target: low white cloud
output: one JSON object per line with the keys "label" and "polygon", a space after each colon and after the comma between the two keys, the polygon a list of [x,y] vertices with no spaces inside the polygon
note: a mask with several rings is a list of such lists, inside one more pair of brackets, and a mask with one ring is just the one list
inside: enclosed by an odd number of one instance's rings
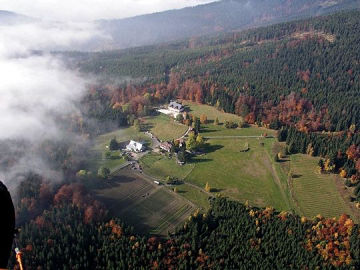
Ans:
{"label": "low white cloud", "polygon": [[14,139],[25,138],[32,141],[48,137],[57,136],[59,132],[53,118],[52,113],[66,113],[75,109],[73,105],[80,97],[84,90],[85,80],[64,68],[60,61],[48,55],[44,56],[29,56],[21,58],[0,59],[0,73],[2,76],[0,87],[0,124],[1,130],[0,135],[0,139]]}
{"label": "low white cloud", "polygon": [[[52,50],[61,50],[65,49],[72,50],[80,47],[94,37],[100,35],[99,31],[90,24],[75,24],[53,23],[37,22],[7,26],[0,26],[0,72],[1,76],[0,91],[0,139],[15,138],[25,136],[30,139],[44,136],[57,134],[56,126],[53,122],[51,113],[66,113],[74,108],[73,103],[79,99],[85,88],[85,80],[73,71],[67,70],[61,61],[48,52]],[[42,51],[35,54],[34,51]]]}
{"label": "low white cloud", "polygon": [[40,18],[44,18],[53,20],[70,21],[90,21],[100,19],[107,19],[131,17],[136,15],[152,13],[171,9],[175,9],[202,4],[210,2],[214,2],[214,0],[100,0],[46,0],[2,0],[1,3],[0,9],[5,9]]}
{"label": "low white cloud", "polygon": [[110,38],[102,33],[94,23],[80,23],[37,21],[36,22],[10,25],[0,25],[0,57],[7,57],[22,56],[34,50],[48,51],[55,50],[69,50],[86,49],[83,45],[95,38],[105,40]]}
{"label": "low white cloud", "polygon": [[[85,92],[88,81],[74,70],[69,70],[60,58],[49,53],[53,50],[72,50],[81,47],[95,37],[102,34],[90,24],[78,23],[50,23],[36,21],[37,22],[4,26],[0,26],[0,72],[1,76],[0,91],[0,144],[5,142],[14,152],[24,151],[20,159],[13,163],[11,169],[0,170],[0,180],[4,180],[6,184],[16,185],[15,175],[31,171],[41,174],[46,177],[61,178],[58,172],[53,172],[47,164],[37,152],[24,149],[18,149],[18,145],[14,141],[23,142],[35,150],[45,140],[78,140],[77,136],[72,135],[59,124],[58,119],[74,113],[78,113],[77,104]],[[8,156],[0,150],[0,161]]]}

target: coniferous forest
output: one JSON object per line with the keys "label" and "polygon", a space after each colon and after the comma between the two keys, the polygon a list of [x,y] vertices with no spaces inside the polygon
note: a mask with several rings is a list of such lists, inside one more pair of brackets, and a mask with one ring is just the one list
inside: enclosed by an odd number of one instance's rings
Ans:
{"label": "coniferous forest", "polygon": [[360,266],[360,228],[345,214],[336,219],[328,219],[318,216],[312,221],[288,212],[278,212],[270,207],[261,209],[222,198],[211,199],[211,209],[206,213],[194,212],[180,229],[166,238],[151,237],[137,234],[121,220],[109,217],[103,205],[91,197],[82,185],[77,183],[66,184],[52,191],[44,184],[34,184],[31,178],[22,183],[19,193],[26,191],[28,195],[22,199],[19,205],[31,199],[43,201],[47,198],[44,212],[22,227],[16,241],[23,249],[23,260],[28,269],[111,269],[192,269],[196,268],[215,269],[356,269]]}

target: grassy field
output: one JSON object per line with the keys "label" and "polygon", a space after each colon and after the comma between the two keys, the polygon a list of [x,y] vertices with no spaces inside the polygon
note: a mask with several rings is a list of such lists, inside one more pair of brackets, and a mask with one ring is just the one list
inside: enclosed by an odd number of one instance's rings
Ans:
{"label": "grassy field", "polygon": [[189,113],[199,117],[203,114],[205,114],[206,115],[208,120],[214,120],[218,118],[220,123],[222,123],[226,121],[233,121],[239,123],[237,122],[243,121],[241,117],[236,115],[222,112],[218,110],[214,107],[207,105],[199,104],[187,101],[182,101],[183,105],[189,109]]}
{"label": "grassy field", "polygon": [[153,234],[166,235],[168,231],[174,231],[177,225],[181,224],[190,214],[194,210],[191,205],[182,200],[174,199],[174,196],[165,189],[159,189],[148,198],[142,201],[126,211],[122,215],[126,221],[134,226],[139,232],[146,230]]}
{"label": "grassy field", "polygon": [[201,133],[204,137],[225,136],[260,136],[264,134],[265,133],[270,136],[270,135],[275,136],[275,131],[257,127],[253,126],[252,126],[245,128],[240,128],[230,129],[226,128],[222,125],[207,124],[205,125],[201,125]]}
{"label": "grassy field", "polygon": [[178,138],[182,136],[186,131],[187,130],[187,126],[178,123],[174,121],[174,119],[166,115],[162,114],[161,114],[157,116],[153,116],[144,118],[144,124],[145,128],[152,132],[156,137],[163,141],[166,141]]}
{"label": "grassy field", "polygon": [[110,169],[111,173],[117,169],[117,168],[127,162],[126,161],[124,158],[120,158],[120,159],[109,160],[105,160],[99,161],[98,166],[102,166],[106,167]]}
{"label": "grassy field", "polygon": [[190,186],[185,184],[181,184],[183,185],[178,185],[176,186],[178,194],[182,196],[192,202],[196,205],[202,210],[206,210],[209,209],[210,205],[209,200],[208,202],[209,197],[205,192],[201,191]]}
{"label": "grassy field", "polygon": [[[227,129],[222,125],[215,125],[211,123],[203,126],[201,132],[204,137],[210,137],[207,141],[208,146],[206,155],[197,157],[183,166],[178,166],[175,161],[164,156],[151,154],[146,156],[141,159],[141,163],[145,173],[160,179],[164,179],[168,176],[172,176],[196,185],[203,189],[207,181],[215,192],[220,192],[225,195],[244,202],[248,200],[255,205],[262,206],[271,205],[283,210],[293,209],[287,191],[287,184],[286,179],[277,176],[277,169],[272,159],[271,149],[275,139],[241,138],[210,138],[214,136],[259,136],[265,133],[269,135],[275,135],[276,132],[266,129],[253,126],[247,128]],[[242,120],[241,117],[221,112],[210,106],[191,103],[185,103],[188,107],[191,113],[198,116],[205,113],[210,122],[217,117],[222,122],[227,120],[238,122]],[[208,207],[207,195],[194,188],[186,185],[178,186],[179,194],[205,209]],[[241,152],[248,143],[251,149],[247,152]],[[261,141],[265,145],[260,145]]]}
{"label": "grassy field", "polygon": [[[206,115],[209,122],[208,124],[202,124],[201,126],[202,130],[201,131],[202,135],[206,137],[219,136],[260,136],[265,133],[275,136],[276,132],[277,131],[251,126],[248,128],[243,128],[229,129],[225,128],[224,123],[226,121],[232,121],[236,123],[242,122],[243,120],[241,117],[236,115],[222,112],[211,106],[193,103],[192,102],[184,101],[183,104],[189,109],[189,113],[199,117],[203,114]],[[214,125],[214,121],[218,117],[220,125]]]}
{"label": "grassy field", "polygon": [[120,217],[128,224],[133,226],[137,232],[142,233],[148,232],[161,235],[166,235],[168,231],[173,231],[175,227],[181,224],[195,209],[191,204],[177,195],[163,187],[159,187],[148,181],[142,176],[135,174],[129,170],[123,169],[120,174],[110,180],[93,180],[89,185],[96,195],[98,199],[105,203],[112,215]]}
{"label": "grassy field", "polygon": [[142,167],[145,173],[146,173],[162,180],[169,176],[175,177],[182,180],[191,172],[194,167],[194,164],[186,164],[183,166],[178,165],[175,160],[175,158],[170,159],[166,156],[158,154],[151,153],[143,157],[140,161]]}
{"label": "grassy field", "polygon": [[112,138],[116,138],[118,142],[128,141],[129,140],[144,141],[148,143],[150,145],[151,141],[150,137],[146,135],[142,132],[137,131],[134,127],[129,127],[127,128],[123,128],[107,133],[98,136],[94,143],[94,150],[104,151]]}
{"label": "grassy field", "polygon": [[[88,168],[91,171],[96,174],[99,168],[102,166],[109,168],[112,173],[114,171],[126,162],[125,158],[111,159],[105,159],[105,152],[109,150],[105,147],[109,145],[109,143],[112,138],[116,138],[118,142],[122,142],[127,141],[131,139],[139,141],[145,141],[149,145],[151,145],[151,139],[146,135],[142,132],[137,131],[134,127],[129,127],[120,129],[107,133],[98,136],[94,142],[91,155],[88,160],[89,163]],[[120,151],[112,151],[112,155],[116,156],[120,154]]]}
{"label": "grassy field", "polygon": [[[225,195],[243,202],[247,200],[253,205],[262,206],[270,205],[280,210],[287,210],[291,208],[288,197],[283,191],[280,180],[276,178],[274,170],[272,166],[272,161],[267,153],[267,149],[273,144],[274,139],[264,139],[260,140],[251,138],[252,139],[212,139],[208,140],[212,149],[204,156],[196,157],[191,162],[196,165],[191,173],[185,180],[194,184],[200,187],[204,187],[207,181],[213,189]],[[250,150],[247,152],[240,152],[246,142],[249,144]],[[259,143],[264,142],[264,147]]]}
{"label": "grassy field", "polygon": [[302,214],[309,217],[312,217],[318,214],[328,217],[340,216],[343,213],[351,214],[352,212],[347,203],[342,198],[338,190],[337,189],[335,181],[337,180],[335,175],[327,174],[319,174],[317,166],[318,158],[308,156],[308,155],[299,154],[291,156],[291,162],[292,184],[294,192],[294,196]]}
{"label": "grassy field", "polygon": [[[244,202],[248,200],[255,205],[262,206],[271,205],[279,209],[284,210],[292,209],[291,203],[286,189],[287,185],[286,179],[277,176],[277,169],[269,152],[275,140],[275,139],[242,138],[240,139],[208,139],[208,144],[207,153],[202,156],[195,157],[184,166],[177,165],[175,161],[163,156],[151,154],[142,158],[141,162],[144,172],[160,179],[164,179],[168,176],[173,176],[196,185],[202,189],[208,181],[215,192],[219,192],[227,196]],[[187,186],[178,186],[179,194],[192,201],[201,207],[206,208],[208,204],[206,194],[199,195],[199,191]],[[240,152],[248,142],[250,150],[247,152]]]}

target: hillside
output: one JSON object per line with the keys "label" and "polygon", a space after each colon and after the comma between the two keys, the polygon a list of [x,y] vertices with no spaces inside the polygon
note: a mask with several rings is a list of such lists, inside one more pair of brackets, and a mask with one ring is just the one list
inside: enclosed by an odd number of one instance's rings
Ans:
{"label": "hillside", "polygon": [[351,195],[346,200],[354,204],[360,200],[360,139],[359,126],[360,100],[359,29],[359,11],[349,11],[331,15],[286,23],[214,37],[206,37],[167,44],[91,54],[72,53],[68,54],[78,60],[78,66],[83,72],[92,74],[105,79],[93,87],[97,94],[102,96],[113,109],[108,114],[123,118],[128,114],[141,115],[146,106],[163,104],[175,98],[213,106],[220,110],[240,116],[249,124],[279,130],[279,140],[286,142],[285,152],[289,154],[301,153],[324,158],[313,168],[319,168],[321,173],[341,173],[341,181],[349,187]]}
{"label": "hillside", "polygon": [[[324,17],[276,25],[238,33],[220,35],[215,38],[200,38],[171,44],[91,54],[72,54],[73,57],[81,57],[79,66],[85,72],[123,80],[123,87],[117,91],[124,91],[128,82],[140,92],[151,92],[150,85],[165,83],[166,86],[161,94],[165,99],[177,97],[195,100],[195,86],[199,88],[199,96],[196,101],[216,105],[227,112],[235,113],[248,118],[251,122],[260,121],[277,126],[275,119],[282,119],[283,124],[298,124],[311,131],[332,130],[340,131],[349,128],[352,123],[360,128],[360,119],[356,116],[360,112],[359,87],[359,34],[358,10]],[[302,103],[300,111],[287,107],[288,114],[281,115],[282,107],[291,105],[285,99],[286,95],[294,103]],[[129,102],[126,96],[116,102]],[[305,112],[304,122],[299,122]],[[310,125],[313,120],[316,124]]]}
{"label": "hillside", "polygon": [[100,27],[113,38],[113,42],[106,44],[98,44],[99,48],[115,49],[154,44],[159,43],[177,40],[189,37],[196,37],[208,34],[212,34],[252,28],[287,21],[332,13],[341,10],[360,7],[360,2],[357,0],[338,0],[334,1],[324,0],[298,0],[294,1],[280,0],[224,0],[208,4],[181,9],[117,20],[103,20],[98,22]]}

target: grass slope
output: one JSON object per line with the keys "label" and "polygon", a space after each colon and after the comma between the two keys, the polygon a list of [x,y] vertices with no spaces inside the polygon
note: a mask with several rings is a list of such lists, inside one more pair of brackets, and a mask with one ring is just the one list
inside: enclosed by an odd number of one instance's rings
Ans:
{"label": "grass slope", "polygon": [[222,112],[216,109],[215,107],[207,105],[199,104],[193,102],[187,101],[183,101],[182,104],[189,109],[189,113],[199,117],[203,114],[207,115],[208,120],[215,120],[217,117],[221,123],[227,121],[233,121],[238,123],[239,122],[244,120],[239,116],[233,114],[227,113]]}
{"label": "grass slope", "polygon": [[336,175],[326,174],[319,174],[317,164],[318,158],[308,156],[308,155],[299,154],[291,156],[291,161],[292,183],[295,199],[303,215],[310,217],[320,214],[327,217],[332,217],[341,215],[343,213],[351,214],[352,211],[342,198],[336,187]]}
{"label": "grass slope", "polygon": [[88,185],[102,202],[106,204],[111,214],[120,217],[128,224],[134,227],[137,232],[142,233],[149,232],[155,234],[166,235],[168,231],[174,231],[175,227],[181,224],[184,220],[195,209],[191,204],[176,194],[168,190],[164,187],[160,187],[155,185],[142,176],[132,173],[130,170],[122,169],[117,176],[110,180],[106,181],[98,179],[93,180]]}
{"label": "grass slope", "polygon": [[187,126],[181,124],[174,121],[175,120],[166,115],[162,114],[161,114],[157,116],[145,117],[144,120],[145,128],[150,131],[158,138],[163,141],[166,141],[181,137],[186,131],[187,130]]}
{"label": "grass slope", "polygon": [[183,166],[176,164],[175,158],[171,158],[171,159],[166,156],[151,153],[143,157],[140,161],[143,169],[146,173],[162,180],[169,176],[175,177],[182,180],[191,172],[194,167],[194,164],[186,164]]}
{"label": "grass slope", "polygon": [[116,138],[119,142],[127,141],[129,140],[144,141],[150,143],[151,143],[151,139],[146,135],[142,132],[137,131],[134,127],[130,127],[126,128],[123,128],[110,132],[98,136],[95,142],[94,150],[97,150],[104,151],[106,145],[109,145],[109,143],[112,138]]}
{"label": "grass slope", "polygon": [[[208,142],[215,151],[211,151],[204,156],[194,158],[192,162],[195,164],[195,168],[186,180],[200,187],[204,187],[207,181],[213,189],[220,192],[225,195],[243,202],[247,200],[252,204],[260,206],[272,205],[278,209],[283,210],[289,209],[289,203],[275,179],[271,161],[266,153],[266,148],[272,145],[274,139],[265,139],[261,140],[255,139],[210,139]],[[249,142],[250,150],[247,152],[240,152],[245,142]],[[260,146],[261,141],[266,145]]]}

